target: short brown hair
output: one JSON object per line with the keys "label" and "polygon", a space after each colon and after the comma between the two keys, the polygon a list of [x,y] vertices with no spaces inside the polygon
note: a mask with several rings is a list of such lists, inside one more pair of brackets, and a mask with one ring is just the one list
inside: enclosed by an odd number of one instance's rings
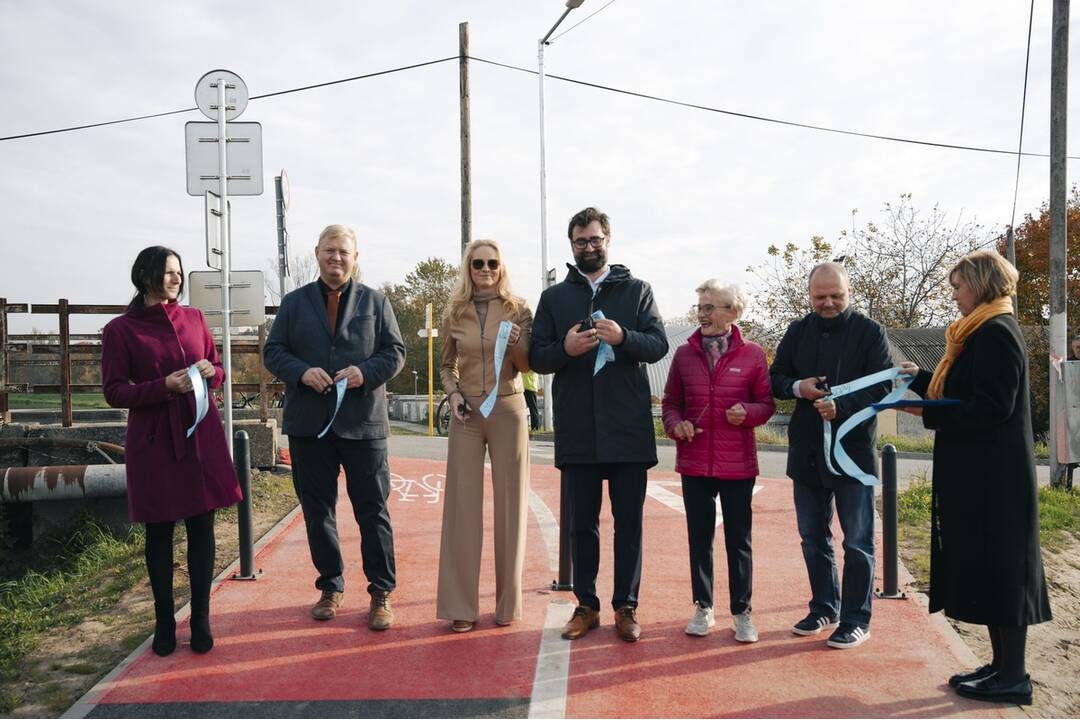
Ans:
{"label": "short brown hair", "polygon": [[599,222],[605,236],[609,238],[611,234],[609,217],[597,208],[590,206],[576,213],[570,220],[568,227],[568,238],[573,240],[573,229],[576,227],[585,227],[594,221]]}
{"label": "short brown hair", "polygon": [[1018,279],[1018,272],[999,252],[988,250],[979,250],[963,256],[949,272],[950,281],[955,274],[970,287],[979,303],[987,303],[1002,297],[1015,296]]}

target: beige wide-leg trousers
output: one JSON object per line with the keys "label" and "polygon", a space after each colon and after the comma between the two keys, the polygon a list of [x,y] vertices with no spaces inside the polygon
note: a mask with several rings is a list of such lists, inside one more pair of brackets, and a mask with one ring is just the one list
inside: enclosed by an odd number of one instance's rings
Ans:
{"label": "beige wide-leg trousers", "polygon": [[475,621],[479,615],[479,584],[483,538],[484,472],[485,449],[490,456],[494,504],[494,548],[496,576],[496,621],[505,624],[520,618],[522,613],[521,579],[524,560],[529,484],[528,417],[523,393],[499,397],[489,417],[484,418],[479,411],[483,397],[466,397],[472,411],[466,424],[452,418],[449,434],[437,596],[437,618],[449,620]]}

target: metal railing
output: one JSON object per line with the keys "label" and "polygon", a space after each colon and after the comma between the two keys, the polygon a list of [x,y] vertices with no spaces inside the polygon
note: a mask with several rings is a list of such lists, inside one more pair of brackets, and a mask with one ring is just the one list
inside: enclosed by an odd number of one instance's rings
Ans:
{"label": "metal railing", "polygon": [[[72,383],[72,367],[101,364],[100,334],[71,334],[70,329],[70,315],[119,315],[126,311],[126,305],[72,304],[66,299],[59,299],[56,304],[11,303],[0,296],[0,424],[11,423],[10,394],[37,393],[60,394],[61,421],[64,428],[73,425],[72,394],[102,391],[101,383]],[[284,385],[268,372],[262,362],[262,353],[266,340],[266,324],[259,327],[257,340],[243,336],[234,337],[231,348],[232,355],[256,354],[258,359],[258,383],[232,383],[233,394],[258,393],[260,421],[266,421],[269,416],[269,393],[284,393]],[[58,319],[58,334],[10,335],[8,316],[12,314],[56,315]],[[20,367],[57,367],[59,372],[59,383],[15,383],[12,370]],[[266,315],[276,315],[277,306],[265,306]],[[220,340],[215,340],[220,352]],[[12,355],[28,356],[16,358]]]}

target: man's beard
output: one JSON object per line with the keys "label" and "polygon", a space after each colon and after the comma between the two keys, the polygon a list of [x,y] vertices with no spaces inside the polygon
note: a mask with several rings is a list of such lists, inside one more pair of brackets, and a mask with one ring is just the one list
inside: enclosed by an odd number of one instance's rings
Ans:
{"label": "man's beard", "polygon": [[606,254],[605,250],[601,249],[596,251],[595,257],[591,259],[585,257],[584,253],[575,257],[575,263],[580,270],[585,273],[591,273],[596,272],[603,268],[607,262]]}

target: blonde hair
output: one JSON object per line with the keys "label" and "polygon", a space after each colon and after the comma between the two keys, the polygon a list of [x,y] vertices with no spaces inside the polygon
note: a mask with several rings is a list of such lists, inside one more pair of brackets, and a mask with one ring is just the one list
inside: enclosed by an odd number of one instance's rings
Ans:
{"label": "blonde hair", "polygon": [[719,295],[724,295],[729,296],[734,309],[740,317],[749,302],[749,297],[745,290],[737,284],[731,283],[724,283],[716,279],[708,279],[694,290],[699,294],[707,292]]}
{"label": "blonde hair", "polygon": [[504,262],[500,245],[494,239],[479,239],[469,242],[464,251],[457,280],[451,294],[451,298],[446,310],[447,317],[459,320],[465,308],[472,302],[475,289],[471,276],[471,262],[476,251],[483,246],[491,248],[499,262],[499,275],[495,289],[502,302],[505,313],[509,316],[514,316],[525,304],[524,299],[513,294],[507,268]]}
{"label": "blonde hair", "polygon": [[[352,242],[354,249],[354,255],[358,256],[357,245],[357,240],[355,231],[351,228],[342,224],[332,224],[325,227],[319,235],[316,247],[316,253],[324,240],[328,240],[342,238],[347,238]],[[358,263],[355,262],[351,275],[354,280],[358,280],[360,276],[359,267]]]}
{"label": "blonde hair", "polygon": [[980,304],[990,302],[998,298],[1015,295],[1019,276],[1018,271],[997,251],[981,250],[970,253],[961,258],[948,274],[951,281],[956,275],[969,286]]}

